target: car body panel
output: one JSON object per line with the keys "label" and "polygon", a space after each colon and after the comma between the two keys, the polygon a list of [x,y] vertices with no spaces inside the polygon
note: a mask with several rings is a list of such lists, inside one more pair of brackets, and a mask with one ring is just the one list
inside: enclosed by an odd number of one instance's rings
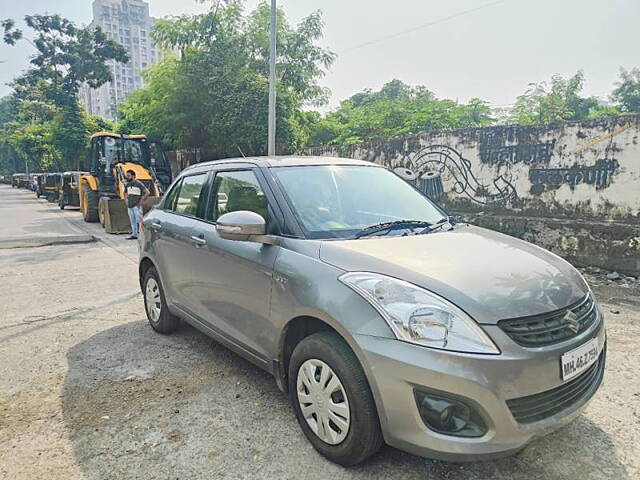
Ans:
{"label": "car body panel", "polygon": [[509,236],[475,226],[459,225],[450,230],[423,235],[363,238],[359,240],[327,241],[322,244],[320,256],[322,260],[349,271],[368,271],[385,274],[414,283],[443,297],[460,307],[480,323],[492,324],[501,319],[535,315],[566,307],[587,296],[588,287],[577,271],[567,262],[545,250]]}

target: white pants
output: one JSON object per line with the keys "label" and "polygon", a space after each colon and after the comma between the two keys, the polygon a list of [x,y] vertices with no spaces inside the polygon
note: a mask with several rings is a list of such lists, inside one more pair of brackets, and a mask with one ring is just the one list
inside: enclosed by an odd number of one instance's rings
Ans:
{"label": "white pants", "polygon": [[143,216],[142,206],[136,206],[131,208],[128,208],[128,212],[130,220],[131,228],[131,234],[137,238],[139,234],[139,226]]}

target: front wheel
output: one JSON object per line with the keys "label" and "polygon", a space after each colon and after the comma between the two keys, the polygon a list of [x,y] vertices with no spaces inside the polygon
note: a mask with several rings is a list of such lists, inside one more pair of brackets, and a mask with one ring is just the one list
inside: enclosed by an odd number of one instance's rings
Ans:
{"label": "front wheel", "polygon": [[345,341],[337,333],[328,331],[314,334],[302,340],[295,348],[290,361],[288,382],[290,398],[298,421],[305,435],[317,451],[335,463],[345,466],[358,464],[378,451],[382,443],[382,436],[375,403],[366,378],[359,362]]}
{"label": "front wheel", "polygon": [[90,188],[87,182],[83,186],[82,196],[83,195],[82,207],[82,211],[83,217],[85,222],[96,222],[99,220],[98,213],[98,205],[99,199],[98,192],[90,189]]}

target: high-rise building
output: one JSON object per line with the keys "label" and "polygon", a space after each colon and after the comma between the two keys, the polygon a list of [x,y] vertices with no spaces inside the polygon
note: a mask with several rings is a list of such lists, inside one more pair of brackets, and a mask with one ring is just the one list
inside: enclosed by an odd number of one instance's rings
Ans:
{"label": "high-rise building", "polygon": [[81,100],[85,105],[89,113],[99,115],[112,120],[116,120],[117,105],[133,91],[143,85],[143,80],[141,74],[142,69],[160,60],[161,52],[152,42],[150,33],[155,21],[149,14],[149,6],[147,2],[140,0],[93,0],[93,17],[92,26],[100,27],[110,39],[117,41],[126,48],[129,55],[129,62],[124,64],[113,61],[110,62],[113,80],[97,89],[92,89],[85,85],[81,90]]}

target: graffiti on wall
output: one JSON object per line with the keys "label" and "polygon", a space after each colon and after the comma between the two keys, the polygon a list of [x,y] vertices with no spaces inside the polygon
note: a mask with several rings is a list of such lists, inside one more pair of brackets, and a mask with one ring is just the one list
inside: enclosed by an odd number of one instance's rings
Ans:
{"label": "graffiti on wall", "polygon": [[[411,154],[406,155],[400,167],[396,168],[396,173],[417,187],[430,198],[438,203],[446,193],[452,193],[458,196],[465,196],[477,205],[494,206],[504,205],[518,198],[512,171],[513,163],[507,162],[493,165],[494,177],[487,182],[482,182],[474,172],[472,162],[452,147],[441,145],[431,145]],[[550,168],[542,166],[530,166],[528,175],[531,185],[530,193],[536,195],[563,185],[568,185],[572,188],[580,184],[592,185],[598,190],[608,187],[619,166],[615,159],[599,159],[592,166],[576,164],[570,167],[560,168]]]}
{"label": "graffiti on wall", "polygon": [[531,191],[532,194],[540,194],[548,189],[555,188],[562,185],[568,185],[572,187],[583,183],[593,185],[598,190],[608,187],[610,184],[612,175],[616,172],[619,166],[615,159],[598,159],[593,166],[577,165],[565,168],[531,168],[529,171],[529,178],[532,184]]}
{"label": "graffiti on wall", "polygon": [[542,164],[548,164],[551,159],[555,144],[555,140],[539,143],[526,143],[506,144],[510,141],[509,130],[501,129],[484,131],[480,137],[480,141],[478,146],[481,162],[493,166],[502,166],[506,164],[516,164],[523,163],[527,165]]}
{"label": "graffiti on wall", "polygon": [[[461,153],[448,146],[442,145],[431,145],[405,157],[402,168],[410,170],[404,174],[404,178],[411,181],[427,195],[435,201],[439,201],[445,191],[465,196],[475,203],[483,205],[502,204],[506,203],[518,197],[513,182],[509,163],[498,169],[496,176],[488,183],[481,182],[473,172],[471,161],[463,157]],[[447,185],[448,189],[444,188],[443,183]]]}

